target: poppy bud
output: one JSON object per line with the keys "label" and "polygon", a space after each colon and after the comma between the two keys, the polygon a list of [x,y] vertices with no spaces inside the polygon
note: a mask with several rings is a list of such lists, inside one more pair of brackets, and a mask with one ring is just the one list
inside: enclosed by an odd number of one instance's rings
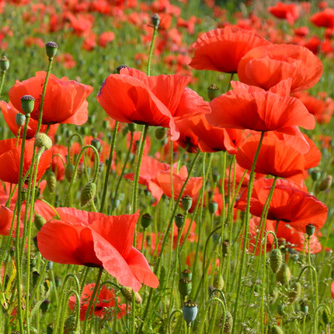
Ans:
{"label": "poppy bud", "polygon": [[21,105],[22,109],[25,114],[25,115],[29,115],[34,109],[35,102],[35,98],[33,96],[29,95],[24,95],[21,99]]}
{"label": "poppy bud", "polygon": [[72,177],[75,177],[74,172],[75,172],[75,168],[73,164],[69,163],[66,165],[65,172],[65,176],[69,183],[71,181]]}
{"label": "poppy bud", "polygon": [[38,230],[39,232],[43,226],[46,222],[45,218],[42,216],[38,214],[36,214],[34,219],[34,223],[36,227]]}
{"label": "poppy bud", "polygon": [[[123,296],[124,296],[127,301],[131,302],[132,300],[132,292],[133,292],[132,288],[124,286],[121,287],[121,292]],[[136,304],[140,304],[142,303],[142,299],[138,292],[135,292],[135,302]]]}
{"label": "poppy bud", "polygon": [[122,64],[124,65],[121,65],[116,68],[116,71],[119,75],[120,73],[120,71],[125,68],[129,68],[129,66]]}
{"label": "poppy bud", "polygon": [[221,274],[220,273],[216,273],[216,275],[214,277],[213,285],[216,289],[223,290],[224,286],[224,280]]}
{"label": "poppy bud", "polygon": [[20,127],[24,126],[26,117],[24,116],[26,115],[22,114],[18,113],[17,115],[16,113],[15,121],[17,126]]}
{"label": "poppy bud", "polygon": [[304,300],[300,305],[300,308],[303,313],[308,313],[309,308],[308,307],[308,306],[305,302]]}
{"label": "poppy bud", "polygon": [[286,264],[282,264],[279,270],[276,274],[276,278],[277,282],[279,282],[283,285],[288,283],[289,282],[291,277],[291,273],[289,268]]}
{"label": "poppy bud", "polygon": [[142,217],[141,220],[141,224],[144,229],[145,229],[151,225],[152,221],[152,217],[149,213],[145,213]]}
{"label": "poppy bud", "polygon": [[128,126],[127,125],[129,131],[133,133],[134,131],[135,133],[136,128],[136,124],[134,123],[129,123]]}
{"label": "poppy bud", "polygon": [[3,56],[0,60],[0,69],[4,72],[8,70],[9,68],[10,63],[9,62],[8,58],[5,56]]}
{"label": "poppy bud", "polygon": [[220,178],[220,174],[216,172],[213,172],[212,174],[213,182],[217,183],[218,182]]}
{"label": "poppy bud", "polygon": [[313,181],[318,181],[320,179],[321,175],[321,170],[317,169],[313,169],[311,173],[311,177]]}
{"label": "poppy bud", "polygon": [[190,280],[192,280],[192,273],[189,269],[185,269],[181,274],[182,279],[183,278],[186,278]]}
{"label": "poppy bud", "polygon": [[327,326],[331,321],[331,317],[327,310],[325,308],[322,314],[322,319],[325,325]]}
{"label": "poppy bud", "polygon": [[328,175],[327,177],[322,180],[319,186],[319,191],[324,191],[330,188],[332,184],[333,179],[331,175]]}
{"label": "poppy bud", "polygon": [[310,225],[309,223],[306,227],[306,234],[309,236],[307,237],[311,237],[314,233],[315,231],[315,227],[314,225],[310,223]]}
{"label": "poppy bud", "polygon": [[290,289],[288,293],[288,300],[290,304],[292,304],[296,302],[300,298],[302,290],[302,287],[300,283],[298,282],[294,282],[290,287]]}
{"label": "poppy bud", "polygon": [[178,229],[180,230],[184,224],[184,216],[181,214],[179,214],[175,216],[175,223]]}
{"label": "poppy bud", "polygon": [[229,249],[229,240],[224,240],[222,244],[222,252],[224,257],[226,257],[228,255]]}
{"label": "poppy bud", "polygon": [[55,173],[50,169],[48,169],[46,173],[46,179],[48,188],[51,193],[53,193],[55,189],[57,181]]}
{"label": "poppy bud", "polygon": [[54,56],[55,56],[57,52],[58,46],[55,42],[49,41],[51,42],[46,43],[45,45],[46,49],[46,53],[49,59],[52,60]]}
{"label": "poppy bud", "polygon": [[212,84],[208,87],[207,91],[208,89],[208,97],[211,102],[214,98],[215,98],[221,95],[220,92],[220,91],[216,84]]}
{"label": "poppy bud", "polygon": [[74,315],[70,315],[65,321],[64,326],[64,334],[73,334],[75,332],[76,326],[76,319]]}
{"label": "poppy bud", "polygon": [[47,325],[47,334],[53,334],[54,324],[55,323],[51,323]]}
{"label": "poppy bud", "polygon": [[195,320],[198,312],[198,305],[190,300],[183,304],[183,308],[182,309],[184,320],[187,322],[188,326]]}
{"label": "poppy bud", "polygon": [[153,14],[151,18],[153,27],[155,28],[159,28],[158,27],[160,23],[160,16],[156,13],[154,14]]}
{"label": "poppy bud", "polygon": [[88,182],[84,187],[81,193],[80,202],[81,200],[81,206],[84,206],[92,202],[95,196],[96,192],[96,184],[93,182]]}
{"label": "poppy bud", "polygon": [[42,148],[43,147],[47,150],[51,148],[52,146],[52,142],[51,138],[44,133],[37,133],[35,137],[35,143],[38,148]]}
{"label": "poppy bud", "polygon": [[277,299],[279,296],[279,291],[275,286],[270,292],[270,303],[273,304],[277,301]]}
{"label": "poppy bud", "polygon": [[184,277],[179,280],[179,290],[180,294],[184,297],[188,296],[191,292],[192,290],[192,281],[189,279]]}
{"label": "poppy bud", "polygon": [[166,137],[167,131],[167,129],[162,127],[157,127],[159,128],[156,128],[155,132],[155,136],[157,140],[162,140]]}
{"label": "poppy bud", "polygon": [[40,306],[41,311],[42,309],[43,314],[45,314],[48,310],[50,305],[50,301],[47,299],[45,299]]}
{"label": "poppy bud", "polygon": [[40,275],[35,269],[32,273],[32,280],[33,286],[36,286],[37,283],[40,276]]}
{"label": "poppy bud", "polygon": [[215,214],[218,208],[218,203],[213,201],[210,201],[209,204],[209,211],[211,214]]}
{"label": "poppy bud", "polygon": [[273,272],[276,273],[278,272],[283,262],[283,257],[281,251],[278,249],[274,249],[271,251],[270,258],[270,265]]}
{"label": "poppy bud", "polygon": [[192,204],[192,198],[188,195],[187,195],[183,197],[182,200],[182,208],[186,211],[187,211],[191,208]]}
{"label": "poppy bud", "polygon": [[276,325],[272,327],[271,326],[269,333],[272,334],[284,334],[283,330],[278,326]]}
{"label": "poppy bud", "polygon": [[[232,332],[233,324],[233,318],[232,314],[228,311],[226,311],[226,315],[225,322],[224,326],[223,333],[228,334]],[[223,321],[223,320],[224,319],[220,320]]]}
{"label": "poppy bud", "polygon": [[95,138],[91,141],[91,145],[96,148],[99,153],[101,150],[101,144],[99,140]]}

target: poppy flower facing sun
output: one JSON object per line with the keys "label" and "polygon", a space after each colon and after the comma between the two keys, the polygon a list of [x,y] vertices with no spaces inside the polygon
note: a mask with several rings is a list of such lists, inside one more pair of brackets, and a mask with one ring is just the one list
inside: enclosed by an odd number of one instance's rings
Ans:
{"label": "poppy flower facing sun", "polygon": [[42,255],[47,259],[58,263],[83,265],[93,267],[104,268],[107,272],[118,280],[119,284],[130,287],[135,291],[139,290],[143,284],[155,288],[159,286],[159,281],[152,271],[145,257],[137,249],[132,246],[133,242],[135,226],[139,217],[139,212],[132,215],[109,216],[99,213],[83,211],[72,208],[57,208],[57,210],[60,220],[53,220],[45,224],[37,235],[38,247]]}

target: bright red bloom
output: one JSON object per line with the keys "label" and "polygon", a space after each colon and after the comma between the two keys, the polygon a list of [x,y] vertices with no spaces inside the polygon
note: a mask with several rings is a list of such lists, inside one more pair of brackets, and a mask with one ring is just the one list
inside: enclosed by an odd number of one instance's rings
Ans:
{"label": "bright red bloom", "polygon": [[194,57],[189,65],[195,69],[200,70],[211,70],[229,73],[236,73],[240,59],[250,50],[259,46],[272,44],[271,43],[253,31],[233,27],[227,26],[222,29],[216,29],[203,34],[202,34],[192,46],[195,51]]}
{"label": "bright red bloom", "polygon": [[71,208],[56,208],[61,220],[54,220],[45,224],[37,235],[38,247],[42,255],[47,259],[58,263],[83,265],[104,268],[108,273],[116,278],[120,284],[131,287],[134,291],[138,291],[141,287],[142,283],[156,289],[159,284],[157,277],[153,274],[146,259],[137,249],[132,246],[133,242],[135,226],[139,217],[139,212],[132,215],[109,216],[99,213],[83,211]]}
{"label": "bright red bloom", "polygon": [[[21,155],[21,139],[19,142],[18,146],[16,146],[16,138],[9,139],[0,141],[0,180],[11,183],[18,184],[19,180],[20,161]],[[34,139],[30,139],[25,141],[25,148],[23,168],[23,175],[26,174],[31,165],[33,155],[34,147]],[[52,154],[52,150],[48,150],[41,155],[38,166],[37,181],[41,178],[48,167],[50,166]]]}
{"label": "bright red bloom", "polygon": [[299,15],[299,11],[296,5],[297,4],[287,4],[280,2],[278,2],[275,6],[269,7],[268,10],[271,14],[280,19],[286,19],[289,23],[289,24],[293,25],[296,20],[298,19]]}
{"label": "bright red bloom", "polygon": [[[15,218],[12,210],[8,208],[3,205],[0,205],[0,235],[7,236],[9,235],[13,220],[14,219],[14,226],[12,234],[13,238],[16,234],[17,219],[16,215]],[[20,223],[20,234],[19,232],[20,237],[22,237],[23,231],[23,225],[24,224]]]}
{"label": "bright red bloom", "polygon": [[[91,94],[93,90],[93,87],[82,84],[64,77],[60,79],[51,74],[50,75],[48,82],[44,101],[42,123],[47,124],[66,123],[80,125],[84,124],[87,120],[88,116],[88,103],[86,100],[87,96]],[[16,83],[9,91],[9,96],[12,106],[22,113],[21,102],[22,95],[32,95],[35,99],[35,106],[31,116],[34,119],[38,121],[40,105],[40,99],[42,92],[46,75],[46,72],[37,72],[36,76],[22,82],[18,81]]]}
{"label": "bright red bloom", "polygon": [[[8,105],[5,101],[0,101],[0,108],[4,117],[5,120],[12,133],[16,136],[17,136],[18,132],[18,127],[16,123],[16,115],[20,113],[11,103],[10,101]],[[34,137],[36,133],[38,122],[38,121],[30,117],[28,125],[26,138],[29,139]],[[58,127],[58,124],[54,124],[50,125],[48,134],[49,136],[53,136],[55,134]],[[41,125],[41,128],[39,132],[41,132],[45,133],[47,129],[48,125]],[[21,130],[20,135],[22,138],[23,132]]]}
{"label": "bright red bloom", "polygon": [[[328,209],[326,205],[311,195],[301,190],[294,184],[286,180],[277,180],[277,182],[270,205],[268,213],[268,219],[283,221],[290,224],[297,231],[305,233],[306,225],[312,223],[318,231],[323,226],[326,220]],[[251,199],[250,213],[260,218],[274,179],[260,179],[255,181]],[[245,190],[235,207],[244,211],[246,207],[247,190]]]}
{"label": "bright red bloom", "polygon": [[[102,319],[109,316],[114,316],[115,312],[115,293],[114,289],[110,289],[103,285],[98,296],[95,309],[94,310],[94,315],[99,318]],[[95,287],[95,283],[92,283],[85,286],[82,292],[80,299],[80,320],[84,322],[92,294]],[[118,301],[117,306],[118,307],[117,314],[117,319],[121,319],[127,313],[125,304],[120,304],[120,297],[117,297]],[[77,301],[75,296],[71,296],[69,299],[69,306],[72,311],[76,308],[76,301]],[[90,311],[90,316],[93,312],[93,306]]]}
{"label": "bright red bloom", "polygon": [[109,43],[113,41],[115,37],[115,34],[111,31],[107,32],[104,32],[99,36],[98,41],[98,45],[104,48],[105,46],[106,48],[107,43]]}
{"label": "bright red bloom", "polygon": [[143,72],[129,68],[123,68],[119,74],[111,74],[105,81],[98,94],[97,99],[100,104],[109,116],[120,122],[145,124],[170,128],[172,137],[175,141],[178,137],[178,133],[175,127],[175,120],[194,115],[210,112],[204,100],[196,93],[190,89],[185,88],[192,78],[179,75],[171,75],[147,76]]}
{"label": "bright red bloom", "polygon": [[206,115],[207,120],[211,125],[224,128],[249,129],[259,131],[276,131],[293,135],[297,135],[296,125],[309,129],[313,129],[315,125],[314,117],[310,114],[302,103],[297,99],[289,96],[291,84],[291,79],[287,79],[274,86],[267,91],[260,88],[232,81],[233,91],[230,91],[212,100],[210,104],[212,113]]}
{"label": "bright red bloom", "polygon": [[319,58],[306,48],[301,46],[289,44],[273,44],[271,45],[258,47],[248,52],[241,60],[238,67],[238,76],[241,82],[251,85],[260,87],[267,90],[276,85],[282,80],[292,78],[291,91],[308,89],[314,86],[319,80],[322,74],[323,69],[322,64]]}
{"label": "bright red bloom", "polygon": [[332,282],[331,287],[331,295],[334,300],[334,282]]}
{"label": "bright red bloom", "polygon": [[334,9],[332,8],[326,8],[321,12],[314,14],[311,18],[311,22],[315,25],[319,27],[324,27],[332,29],[334,29]]}

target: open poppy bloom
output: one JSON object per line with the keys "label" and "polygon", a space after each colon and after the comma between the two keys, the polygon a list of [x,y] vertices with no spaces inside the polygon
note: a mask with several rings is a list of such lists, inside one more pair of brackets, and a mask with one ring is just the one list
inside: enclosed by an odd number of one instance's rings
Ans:
{"label": "open poppy bloom", "polygon": [[[290,224],[296,231],[305,233],[307,225],[311,223],[314,225],[316,230],[318,230],[326,223],[328,209],[326,205],[311,195],[301,190],[293,183],[279,178],[276,185],[270,205],[267,218],[271,220],[283,221]],[[273,179],[260,179],[255,181],[251,199],[250,213],[256,216],[261,217],[263,209],[273,183]],[[236,208],[243,211],[246,209],[247,195],[248,190],[245,190],[241,197],[236,204]]]}
{"label": "open poppy bloom", "polygon": [[291,90],[292,92],[311,88],[320,80],[323,69],[320,59],[305,47],[291,44],[271,44],[273,45],[261,46],[253,49],[246,54],[241,60],[238,67],[238,76],[240,81],[249,85],[257,86],[267,90],[276,85],[282,80],[292,78]]}
{"label": "open poppy bloom", "polygon": [[[96,304],[94,311],[94,315],[99,318],[102,319],[114,316],[115,312],[115,293],[114,289],[110,289],[103,285],[98,296]],[[92,283],[84,286],[80,299],[80,320],[84,321],[93,292],[96,283]],[[125,304],[119,304],[121,298],[117,297],[118,298],[117,309],[117,319],[121,319],[127,313]],[[69,308],[73,311],[76,306],[76,301],[77,301],[75,296],[71,296],[69,299]],[[90,316],[93,312],[93,307],[91,307]]]}
{"label": "open poppy bloom", "polygon": [[[20,113],[17,109],[16,110],[10,101],[8,105],[5,101],[0,101],[0,108],[4,117],[5,120],[9,128],[14,135],[17,136],[19,128],[16,123],[16,115]],[[36,134],[37,127],[38,125],[38,121],[32,118],[30,118],[28,124],[26,138],[28,139],[33,138]],[[53,136],[55,134],[58,127],[58,124],[52,124],[49,128],[48,134],[49,136]],[[45,133],[47,129],[48,125],[44,125],[42,124],[39,132],[41,132]],[[21,131],[20,135],[22,138],[23,132],[23,131]]]}
{"label": "open poppy bloom", "polygon": [[322,11],[313,15],[311,18],[311,22],[315,25],[319,27],[324,27],[332,29],[334,29],[334,9],[332,8],[327,8]]}
{"label": "open poppy bloom", "polygon": [[240,59],[250,50],[259,46],[272,44],[252,30],[241,29],[236,27],[227,26],[222,29],[215,29],[201,35],[191,47],[196,51],[189,66],[198,70],[210,70],[228,73],[236,73]]}
{"label": "open poppy bloom", "polygon": [[269,7],[268,10],[271,14],[280,19],[286,19],[290,25],[293,25],[296,20],[297,20],[299,16],[299,12],[297,7],[296,4],[287,4],[280,2],[278,2],[275,6]]}
{"label": "open poppy bloom", "polygon": [[[7,236],[9,235],[13,220],[14,218],[14,226],[12,234],[13,238],[16,234],[17,219],[15,215],[15,218],[12,210],[8,208],[3,205],[0,205],[0,235]],[[23,231],[23,225],[20,221],[20,234],[19,232],[20,237],[22,237]]]}
{"label": "open poppy bloom", "polygon": [[175,120],[181,119],[190,115],[194,116],[198,114],[211,112],[208,104],[194,91],[186,87],[192,79],[189,77],[178,75],[170,75],[148,76],[141,71],[129,68],[122,68],[119,74],[110,74],[103,84],[98,94],[97,99],[100,104],[107,114],[119,122],[145,124],[170,128],[172,139],[177,141],[179,134],[175,126]]}
{"label": "open poppy bloom", "polygon": [[286,79],[266,91],[258,87],[253,86],[249,86],[240,82],[231,81],[233,89],[225,94],[212,100],[210,104],[212,113],[206,115],[208,122],[213,126],[225,128],[248,129],[259,131],[276,131],[291,135],[302,135],[296,127],[300,126],[306,129],[313,129],[315,125],[315,121],[314,116],[309,113],[303,103],[297,99],[289,96],[291,84],[291,79]]}
{"label": "open poppy bloom", "polygon": [[146,259],[137,249],[132,246],[133,242],[135,226],[139,217],[139,212],[132,215],[109,216],[99,213],[83,211],[72,208],[57,208],[57,210],[60,220],[53,220],[45,224],[37,235],[38,247],[42,255],[47,259],[58,263],[83,265],[93,267],[104,268],[107,272],[118,280],[119,284],[130,287],[135,291],[139,290],[143,284],[147,285],[153,288],[157,288],[159,284],[158,279],[151,270],[149,265]]}
{"label": "open poppy bloom", "polygon": [[[0,143],[0,180],[11,183],[18,184],[19,182],[20,161],[21,155],[21,144],[22,140],[20,140],[18,146],[16,146],[16,137],[11,139],[1,140]],[[25,149],[23,167],[23,177],[27,172],[31,165],[34,149],[34,139],[30,139],[25,141]],[[48,150],[41,155],[38,166],[37,181],[42,177],[44,173],[51,163],[52,151]]]}
{"label": "open poppy bloom", "polygon": [[[88,118],[88,103],[85,99],[93,92],[93,87],[82,84],[64,77],[59,79],[50,73],[44,101],[43,109],[42,124],[47,124],[66,123],[80,125],[84,124]],[[36,76],[22,82],[18,81],[16,83],[9,91],[10,102],[15,109],[22,113],[21,100],[22,96],[27,95],[32,95],[35,99],[35,104],[33,112],[31,114],[31,118],[38,120],[39,116],[40,102],[41,97],[46,75],[46,72],[37,72]]]}

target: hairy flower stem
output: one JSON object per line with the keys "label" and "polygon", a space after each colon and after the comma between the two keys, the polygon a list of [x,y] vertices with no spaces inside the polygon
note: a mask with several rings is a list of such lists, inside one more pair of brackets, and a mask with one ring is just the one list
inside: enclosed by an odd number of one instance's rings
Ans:
{"label": "hairy flower stem", "polygon": [[0,91],[0,98],[1,96],[1,95],[4,84],[5,79],[6,71],[2,71],[1,76]]}
{"label": "hairy flower stem", "polygon": [[237,320],[237,315],[240,298],[242,287],[242,280],[243,276],[246,257],[246,250],[248,247],[249,225],[250,217],[250,203],[251,197],[255,176],[255,169],[257,158],[258,158],[261,146],[264,136],[265,132],[262,130],[260,139],[257,150],[254,157],[251,170],[247,197],[247,201],[245,217],[244,231],[243,246],[242,255],[239,273],[238,283],[237,294],[234,311],[234,317],[233,325],[232,334],[236,333],[235,332]]}
{"label": "hairy flower stem", "polygon": [[153,52],[155,39],[157,34],[158,26],[155,26],[154,29],[151,43],[149,53],[147,68],[147,75],[150,76],[151,74],[151,63]]}
{"label": "hairy flower stem", "polygon": [[103,188],[103,193],[100,208],[100,212],[102,213],[104,208],[106,197],[108,184],[112,162],[113,154],[115,147],[116,137],[119,123],[116,120],[114,127],[114,129],[111,144],[110,152],[107,165],[105,178]]}

